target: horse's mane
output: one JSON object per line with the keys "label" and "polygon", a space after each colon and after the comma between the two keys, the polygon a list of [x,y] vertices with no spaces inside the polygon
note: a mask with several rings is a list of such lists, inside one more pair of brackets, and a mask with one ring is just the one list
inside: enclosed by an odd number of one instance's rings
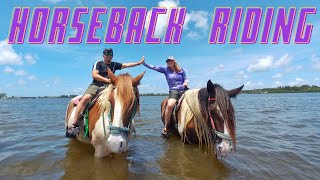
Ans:
{"label": "horse's mane", "polygon": [[111,105],[109,101],[108,100],[111,93],[114,88],[114,87],[111,83],[108,87],[101,92],[99,97],[98,99],[98,103],[101,111],[104,111],[109,110]]}
{"label": "horse's mane", "polygon": [[[139,94],[137,87],[135,92],[133,87],[132,86],[132,78],[130,74],[126,73],[118,76],[117,75],[116,95],[122,103],[122,109],[127,110],[132,109],[134,105],[134,101],[136,97],[139,102],[139,96],[136,94]],[[98,101],[101,109],[103,111],[108,110],[110,105],[109,98],[110,95],[115,86],[114,87],[111,83],[104,91],[102,91]],[[127,111],[123,112],[125,116],[130,115],[131,115],[131,112]],[[136,107],[136,111],[139,112],[139,103]]]}
{"label": "horse's mane", "polygon": [[[130,116],[131,114],[132,113],[128,110],[133,108],[135,101],[135,99],[136,97],[139,102],[139,96],[136,96],[136,94],[132,85],[132,78],[130,74],[126,73],[118,76],[117,90],[116,94],[121,102],[122,102],[122,109],[127,111],[124,112],[125,117],[126,116]],[[139,105],[137,105],[136,110],[137,111],[139,112]],[[137,91],[137,88],[136,89]]]}
{"label": "horse's mane", "polygon": [[[222,114],[225,119],[230,135],[233,140],[234,147],[235,145],[236,147],[235,126],[236,126],[234,114],[234,109],[231,100],[227,91],[222,87],[218,84],[214,84],[216,102],[218,105]],[[198,96],[201,112],[204,118],[208,119],[208,114],[207,110],[208,104],[208,100],[209,94],[206,88],[202,88],[204,89],[200,89]],[[219,124],[221,122],[216,121],[217,125],[221,127],[223,127],[223,125]]]}

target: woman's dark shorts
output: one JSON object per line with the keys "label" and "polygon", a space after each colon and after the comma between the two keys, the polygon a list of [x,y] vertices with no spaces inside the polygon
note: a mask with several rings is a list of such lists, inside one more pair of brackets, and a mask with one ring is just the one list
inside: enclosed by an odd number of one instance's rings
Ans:
{"label": "woman's dark shorts", "polygon": [[174,100],[179,100],[179,99],[181,96],[185,91],[184,90],[178,91],[180,90],[170,90],[169,93],[169,98],[176,99]]}

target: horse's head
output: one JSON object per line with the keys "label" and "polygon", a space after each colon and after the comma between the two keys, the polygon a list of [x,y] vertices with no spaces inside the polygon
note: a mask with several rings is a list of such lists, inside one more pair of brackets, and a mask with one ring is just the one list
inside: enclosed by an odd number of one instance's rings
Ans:
{"label": "horse's head", "polygon": [[132,120],[137,112],[139,112],[139,92],[137,87],[140,83],[141,78],[142,79],[145,72],[141,74],[134,78],[131,77],[128,73],[116,76],[108,68],[108,74],[110,78],[111,82],[114,87],[114,89],[109,96],[109,100],[111,104],[111,109],[109,114],[111,121],[109,125],[110,135],[107,141],[108,146],[112,153],[121,153],[127,151],[128,137],[130,131]]}
{"label": "horse's head", "polygon": [[236,129],[235,131],[236,125],[235,118],[233,104],[232,106],[231,98],[236,97],[242,90],[243,86],[229,91],[226,90],[217,84],[213,84],[210,79],[207,83],[207,92],[209,93],[208,102],[208,111],[210,123],[212,127],[214,136],[216,152],[222,156],[227,156],[231,152],[233,148],[236,148]]}

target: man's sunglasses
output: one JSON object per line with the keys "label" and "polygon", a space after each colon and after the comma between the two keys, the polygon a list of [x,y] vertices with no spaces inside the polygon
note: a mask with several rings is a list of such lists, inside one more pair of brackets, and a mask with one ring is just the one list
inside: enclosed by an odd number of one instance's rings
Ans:
{"label": "man's sunglasses", "polygon": [[106,53],[103,55],[108,56],[112,56],[113,58],[113,54],[111,53]]}

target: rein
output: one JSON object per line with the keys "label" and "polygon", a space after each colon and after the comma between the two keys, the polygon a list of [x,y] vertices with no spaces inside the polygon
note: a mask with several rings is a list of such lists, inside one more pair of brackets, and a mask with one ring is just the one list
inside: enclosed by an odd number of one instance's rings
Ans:
{"label": "rein", "polygon": [[[215,127],[214,120],[212,116],[209,108],[208,107],[208,112],[210,119],[212,127],[212,129],[213,133],[217,135],[219,137],[223,139],[232,140],[232,138],[230,137],[231,136],[222,132],[217,131]],[[216,101],[216,98],[210,98],[209,96],[208,101],[208,102],[212,101]]]}

